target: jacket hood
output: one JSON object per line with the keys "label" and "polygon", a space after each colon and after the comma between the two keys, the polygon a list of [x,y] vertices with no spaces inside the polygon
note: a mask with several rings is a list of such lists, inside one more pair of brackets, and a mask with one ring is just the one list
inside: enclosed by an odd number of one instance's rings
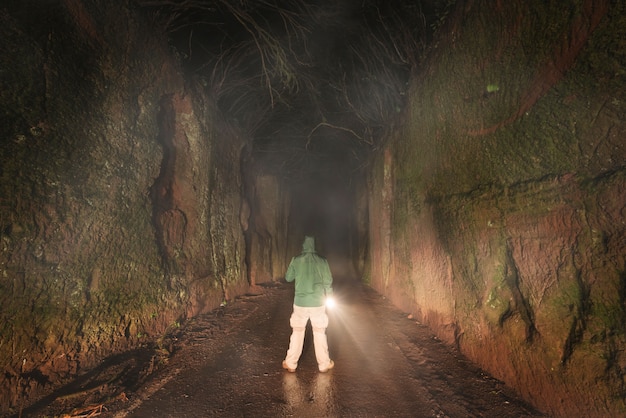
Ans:
{"label": "jacket hood", "polygon": [[316,252],[315,251],[315,241],[314,237],[310,236],[305,236],[305,238],[302,246],[303,252],[308,253]]}

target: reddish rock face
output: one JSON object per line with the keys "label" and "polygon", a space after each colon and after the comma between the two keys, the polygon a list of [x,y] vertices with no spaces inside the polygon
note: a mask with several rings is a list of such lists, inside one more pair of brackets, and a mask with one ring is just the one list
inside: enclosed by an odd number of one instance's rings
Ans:
{"label": "reddish rock face", "polygon": [[86,370],[107,355],[149,342],[189,317],[210,310],[249,289],[245,269],[245,248],[239,213],[242,203],[242,185],[239,153],[243,144],[239,137],[223,127],[209,99],[185,81],[165,40],[123,3],[69,1],[48,3],[35,11],[0,7],[0,18],[3,47],[0,52],[3,92],[0,102],[1,128],[0,166],[2,172],[0,214],[2,249],[0,256],[0,367],[5,371],[0,377],[0,414],[19,405],[28,404],[80,370]]}
{"label": "reddish rock face", "polygon": [[[512,2],[493,9],[478,1],[457,13],[451,23],[454,27],[431,57],[429,74],[414,82],[405,123],[390,139],[386,152],[378,158],[370,182],[370,239],[371,285],[435,330],[441,338],[458,346],[460,350],[552,416],[605,416],[622,414],[626,407],[623,401],[623,351],[626,346],[625,274],[626,152],[624,113],[624,80],[601,76],[625,65],[613,56],[623,56],[624,8],[588,1],[578,6],[575,17],[560,19],[538,2]],[[553,30],[550,34],[541,31],[546,24],[529,16],[546,16]],[[529,77],[525,61],[533,63]]]}
{"label": "reddish rock face", "polygon": [[[619,2],[589,0],[565,2],[521,1],[462,1],[430,50],[425,71],[411,81],[407,108],[355,195],[357,228],[347,241],[354,240],[343,273],[362,272],[368,283],[536,405],[555,416],[623,414],[626,337],[626,179],[625,66],[626,10]],[[247,138],[223,124],[209,97],[184,77],[165,39],[157,36],[127,2],[66,0],[25,11],[14,5],[0,7],[0,119],[0,367],[0,414],[30,401],[109,355],[156,340],[185,319],[210,310],[261,283],[281,278],[291,256],[298,254],[303,230],[290,230],[303,205],[274,177],[264,172],[251,155],[240,156]]]}

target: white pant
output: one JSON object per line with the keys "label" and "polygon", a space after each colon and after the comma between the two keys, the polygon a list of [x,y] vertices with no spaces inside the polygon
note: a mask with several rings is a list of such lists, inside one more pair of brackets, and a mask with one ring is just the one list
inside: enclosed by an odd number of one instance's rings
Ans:
{"label": "white pant", "polygon": [[330,363],[326,333],[326,329],[328,325],[328,316],[326,315],[325,306],[315,307],[302,307],[294,305],[292,314],[290,320],[292,331],[289,348],[286,355],[285,361],[286,365],[290,368],[296,369],[302,352],[306,328],[307,324],[310,318],[313,334],[315,354],[319,370],[325,370],[329,367]]}

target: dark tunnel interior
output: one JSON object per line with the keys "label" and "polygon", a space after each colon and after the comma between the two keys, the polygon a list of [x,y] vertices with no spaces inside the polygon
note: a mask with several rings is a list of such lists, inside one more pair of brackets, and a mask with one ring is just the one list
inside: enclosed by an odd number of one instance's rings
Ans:
{"label": "dark tunnel interior", "polygon": [[301,217],[296,228],[318,235],[322,248],[348,255],[353,224],[350,213],[355,211],[354,199],[372,153],[379,149],[384,136],[403,107],[409,76],[414,71],[437,23],[454,3],[450,1],[318,1],[298,0],[267,2],[193,1],[175,2],[152,0],[138,2],[158,15],[189,73],[205,82],[216,98],[220,110],[226,119],[253,138],[249,157],[259,170],[285,178],[294,195],[292,218]]}
{"label": "dark tunnel interior", "polygon": [[[256,379],[244,383],[279,393],[265,406],[295,412],[281,388],[283,371],[270,356],[284,349],[276,337],[288,326],[290,303],[280,299],[293,290],[284,275],[307,234],[316,237],[316,250],[329,261],[333,277],[369,321],[346,320],[332,344],[353,340],[332,382],[349,383],[363,362],[350,354],[371,342],[379,353],[399,355],[391,368],[368,359],[369,371],[356,386],[369,394],[371,376],[393,383],[396,370],[403,373],[402,385],[389,384],[396,398],[374,397],[370,406],[387,411],[385,405],[408,399],[407,410],[419,403],[433,416],[472,416],[468,411],[508,409],[498,388],[509,385],[526,401],[555,416],[621,416],[626,410],[626,88],[626,2],[610,0],[6,0],[0,3],[0,369],[0,415],[52,402],[58,388],[80,392],[104,367],[133,369],[135,385],[174,358],[184,327],[194,348],[211,339],[196,359],[219,385],[222,374],[200,360],[204,355],[233,364],[242,359]],[[464,370],[464,359],[494,376],[492,381],[473,371],[457,382],[441,364]],[[427,353],[422,346],[450,349],[451,356]],[[472,381],[488,382],[493,391],[473,388]],[[358,406],[328,402],[347,412]],[[88,369],[84,382],[67,383]],[[267,347],[266,359],[256,362],[254,356]],[[420,398],[405,399],[405,386]],[[333,393],[350,394],[348,384]]]}

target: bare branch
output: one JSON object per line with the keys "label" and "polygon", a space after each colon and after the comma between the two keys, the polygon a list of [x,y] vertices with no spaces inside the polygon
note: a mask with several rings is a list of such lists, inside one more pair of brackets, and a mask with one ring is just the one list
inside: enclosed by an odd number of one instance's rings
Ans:
{"label": "bare branch", "polygon": [[340,130],[351,133],[353,135],[357,138],[361,140],[365,140],[364,139],[351,129],[335,125],[325,122],[320,122],[312,129],[307,138],[306,147],[307,149],[309,145],[312,138],[313,133],[319,128],[324,126]]}

